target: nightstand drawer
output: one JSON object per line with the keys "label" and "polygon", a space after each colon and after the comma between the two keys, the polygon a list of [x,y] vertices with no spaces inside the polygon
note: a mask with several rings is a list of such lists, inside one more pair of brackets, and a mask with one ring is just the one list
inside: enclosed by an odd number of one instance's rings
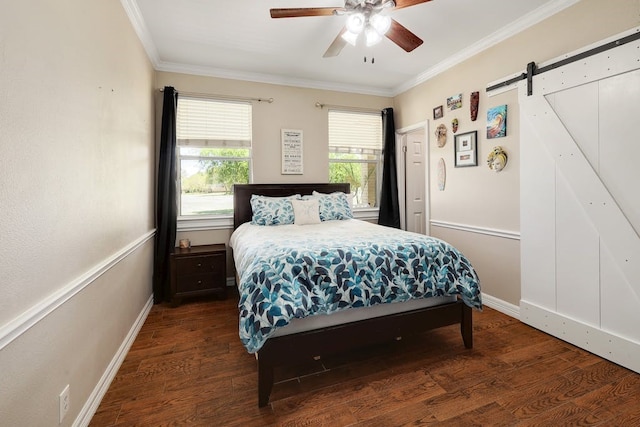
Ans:
{"label": "nightstand drawer", "polygon": [[186,258],[180,258],[176,259],[176,265],[178,276],[208,273],[224,269],[225,256],[221,254],[197,256]]}
{"label": "nightstand drawer", "polygon": [[192,292],[196,291],[207,290],[216,287],[215,281],[213,275],[209,274],[200,274],[198,275],[191,275],[178,277],[177,282],[177,287],[180,293]]}

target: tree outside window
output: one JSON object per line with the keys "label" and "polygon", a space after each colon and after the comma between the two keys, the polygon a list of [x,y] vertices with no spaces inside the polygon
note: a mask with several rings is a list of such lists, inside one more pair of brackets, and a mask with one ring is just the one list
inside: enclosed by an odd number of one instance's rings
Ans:
{"label": "tree outside window", "polygon": [[177,157],[180,173],[180,190],[178,194],[179,215],[183,217],[196,216],[229,216],[233,214],[233,184],[249,184],[251,175],[251,104],[242,102],[198,98],[178,97],[177,131]]}
{"label": "tree outside window", "polygon": [[377,207],[382,175],[382,123],[381,114],[377,112],[344,111],[330,110],[328,114],[329,120],[329,181],[334,183],[343,182],[349,182],[354,198],[354,208]]}

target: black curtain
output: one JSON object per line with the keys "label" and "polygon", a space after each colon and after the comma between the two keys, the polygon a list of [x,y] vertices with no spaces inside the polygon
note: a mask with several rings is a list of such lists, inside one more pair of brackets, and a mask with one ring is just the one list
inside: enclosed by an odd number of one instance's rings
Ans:
{"label": "black curtain", "polygon": [[153,281],[154,303],[160,303],[168,299],[169,294],[170,278],[169,257],[173,250],[175,245],[177,221],[177,201],[176,197],[177,185],[176,158],[176,127],[177,93],[173,87],[164,87],[161,134],[157,183],[156,212],[156,235],[154,253],[154,270]]}
{"label": "black curtain", "polygon": [[385,108],[382,112],[382,122],[384,147],[383,150],[383,172],[378,224],[398,228],[400,228],[400,217],[398,195],[395,138],[395,126],[394,121],[393,108]]}

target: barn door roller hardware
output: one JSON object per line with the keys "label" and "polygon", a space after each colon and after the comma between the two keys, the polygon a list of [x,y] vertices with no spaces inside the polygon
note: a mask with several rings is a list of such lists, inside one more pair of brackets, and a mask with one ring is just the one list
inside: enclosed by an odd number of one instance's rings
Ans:
{"label": "barn door roller hardware", "polygon": [[555,69],[591,56],[620,46],[636,40],[640,38],[640,31],[596,47],[575,55],[542,67],[538,68],[534,62],[527,63],[526,72],[519,75],[486,88],[487,92],[511,85],[521,80],[527,80],[527,93],[530,97],[533,93],[533,76]]}

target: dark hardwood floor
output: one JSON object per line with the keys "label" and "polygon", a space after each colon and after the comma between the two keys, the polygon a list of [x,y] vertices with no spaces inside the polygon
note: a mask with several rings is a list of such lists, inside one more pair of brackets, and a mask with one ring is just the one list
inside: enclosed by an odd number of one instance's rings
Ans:
{"label": "dark hardwood floor", "polygon": [[91,426],[352,426],[418,426],[435,425],[458,426],[640,426],[640,375],[527,326],[512,318],[489,308],[474,314],[474,349],[464,349],[458,326],[452,326],[358,352],[278,371],[270,405],[264,408],[257,407],[257,370],[254,356],[247,353],[238,338],[237,295],[230,293],[229,299],[188,301],[176,309],[162,304],[153,307],[141,331],[92,420]]}

